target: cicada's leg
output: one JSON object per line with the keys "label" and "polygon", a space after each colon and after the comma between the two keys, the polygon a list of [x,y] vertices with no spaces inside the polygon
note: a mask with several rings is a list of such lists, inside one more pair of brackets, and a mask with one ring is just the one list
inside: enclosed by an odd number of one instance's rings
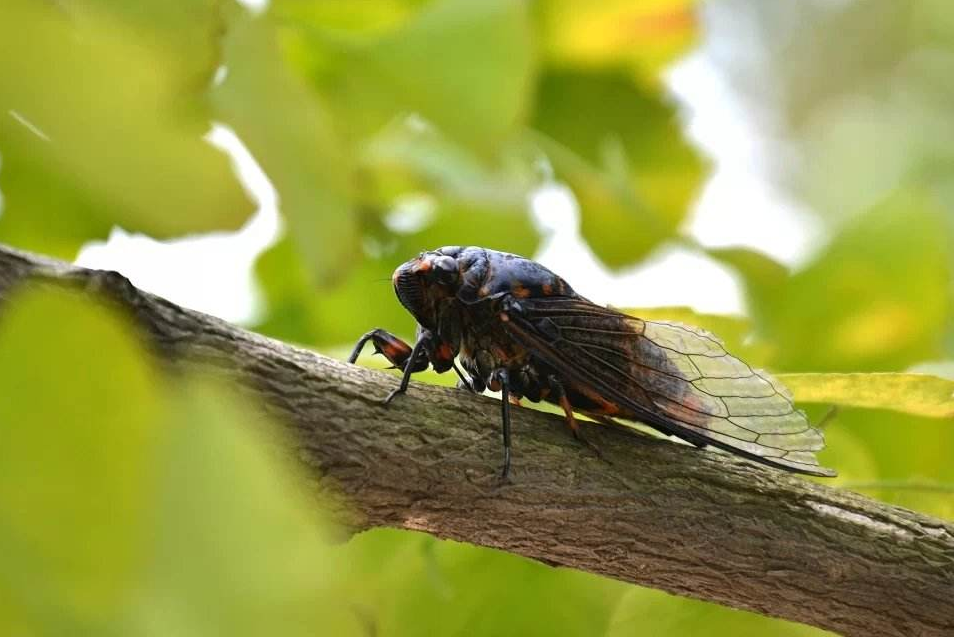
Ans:
{"label": "cicada's leg", "polygon": [[460,379],[457,386],[460,389],[466,390],[476,394],[480,394],[484,391],[482,387],[476,383],[476,378],[468,378],[456,363],[452,363],[452,368]]}
{"label": "cicada's leg", "polygon": [[429,362],[426,354],[430,336],[427,332],[419,333],[419,337],[413,348],[392,334],[382,329],[375,329],[365,334],[357,343],[348,361],[352,364],[356,361],[367,342],[371,341],[374,345],[376,354],[383,354],[394,367],[403,370],[402,380],[399,388],[389,394],[383,403],[388,404],[398,395],[407,391],[412,373],[427,370]]}
{"label": "cicada's leg", "polygon": [[[408,358],[408,363],[404,367],[404,373],[399,387],[388,395],[384,402],[385,405],[390,404],[396,396],[407,392],[411,378],[414,372],[421,371],[412,363],[419,360],[422,354],[425,353],[429,337],[423,335],[414,346]],[[427,360],[425,358],[424,364],[424,370],[427,366]]]}
{"label": "cicada's leg", "polygon": [[476,394],[483,394],[487,388],[485,382],[480,376],[478,371],[472,366],[464,365],[462,370],[455,365],[456,371],[461,380],[457,387],[470,390]]}
{"label": "cicada's leg", "polygon": [[568,424],[575,439],[579,441],[591,449],[600,460],[605,460],[604,456],[597,446],[582,435],[579,423],[574,413],[574,409],[567,396],[564,387],[556,378],[551,376],[549,379],[549,383],[551,391],[551,397],[557,401],[560,406],[564,411],[567,424]]}
{"label": "cicada's leg", "polygon": [[409,361],[415,361],[414,372],[424,371],[428,365],[427,357],[420,357],[412,358],[413,348],[407,343],[390,333],[380,328],[370,331],[362,336],[356,345],[349,358],[348,363],[355,363],[367,342],[371,341],[375,349],[375,354],[381,354],[396,368],[404,370]]}
{"label": "cicada's leg", "polygon": [[502,412],[502,424],[503,428],[502,432],[504,448],[504,461],[500,479],[502,483],[508,481],[511,463],[511,404],[510,399],[511,395],[509,373],[506,369],[501,369],[494,372],[493,378],[500,384]]}

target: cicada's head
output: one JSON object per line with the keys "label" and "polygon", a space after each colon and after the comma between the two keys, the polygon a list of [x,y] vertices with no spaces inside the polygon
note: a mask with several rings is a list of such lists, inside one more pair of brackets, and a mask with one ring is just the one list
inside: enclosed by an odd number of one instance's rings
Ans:
{"label": "cicada's head", "polygon": [[461,251],[459,247],[447,247],[434,251],[422,253],[419,257],[403,264],[394,273],[392,278],[397,296],[401,303],[417,320],[423,326],[435,330],[439,325],[438,317],[446,301],[456,298],[462,279],[457,258]]}

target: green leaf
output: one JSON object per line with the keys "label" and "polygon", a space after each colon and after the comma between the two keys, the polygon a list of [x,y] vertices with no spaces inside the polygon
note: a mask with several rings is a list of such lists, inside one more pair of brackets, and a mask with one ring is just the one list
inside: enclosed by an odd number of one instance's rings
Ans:
{"label": "green leaf", "polygon": [[287,66],[279,44],[277,29],[267,17],[256,18],[243,14],[234,20],[225,44],[225,61],[230,71],[224,83],[214,91],[213,98],[218,114],[236,130],[260,163],[279,194],[281,211],[289,226],[289,236],[304,267],[304,276],[311,285],[331,282],[343,275],[351,257],[358,249],[359,237],[351,183],[351,161],[336,138],[334,124],[321,101]]}
{"label": "green leaf", "polygon": [[528,199],[538,181],[527,166],[530,162],[520,154],[521,148],[506,147],[493,159],[483,158],[429,127],[422,126],[410,117],[388,126],[362,146],[359,157],[360,167],[366,186],[361,198],[379,210],[390,210],[400,205],[402,199],[426,194],[437,200],[433,205],[448,208],[477,210],[482,209],[519,212],[526,210]]}
{"label": "green leaf", "polygon": [[944,340],[954,305],[951,292],[952,252],[948,214],[929,190],[903,187],[845,227],[815,261],[790,277],[783,277],[770,262],[733,258],[745,277],[757,333],[777,348],[770,367],[787,371],[886,371],[904,369],[920,361],[942,359],[945,354]]}
{"label": "green leaf", "polygon": [[904,373],[796,373],[777,376],[794,394],[797,401],[809,403],[825,403],[854,407],[880,409],[938,418],[954,418],[954,381],[926,374]]}
{"label": "green leaf", "polygon": [[[551,568],[512,554],[395,530],[376,530],[355,537],[346,549],[346,578],[362,594],[379,633],[386,635],[604,635],[607,618],[615,602],[626,588],[623,584],[579,571]],[[573,600],[573,605],[553,605],[554,600]]]}
{"label": "green leaf", "polygon": [[[188,36],[192,45],[171,55],[178,45],[164,37],[160,28],[145,32],[124,21],[132,15],[106,2],[77,5],[74,16],[58,4],[10,0],[0,23],[0,152],[4,157],[0,180],[4,204],[0,237],[10,243],[71,258],[86,240],[104,237],[113,225],[159,237],[240,227],[251,211],[251,203],[237,181],[226,156],[202,139],[210,124],[203,114],[204,82],[214,70],[217,51],[213,34],[219,23],[216,7],[205,4],[191,6],[196,30],[208,33],[203,38]],[[148,13],[163,3],[148,3],[142,11]],[[181,55],[196,56],[186,65]]]}
{"label": "green leaf", "polygon": [[835,421],[826,427],[826,450],[822,452],[822,461],[840,472],[833,484],[864,493],[873,498],[946,519],[954,518],[954,501],[949,493],[939,490],[905,489],[905,484],[954,484],[954,468],[950,462],[950,450],[954,449],[954,429],[949,418],[924,417],[882,410],[848,409],[840,412]]}
{"label": "green leaf", "polygon": [[182,107],[207,115],[204,96],[221,61],[220,40],[225,27],[224,12],[229,5],[228,0],[139,0],[133,3],[122,0],[63,0],[60,4],[67,10],[73,21],[80,22],[99,19],[106,15],[122,25],[138,43],[156,52],[168,67],[170,78],[177,86],[172,90],[184,97]]}
{"label": "green leaf", "polygon": [[701,185],[705,172],[704,164],[684,138],[673,107],[650,89],[639,86],[624,74],[612,71],[586,72],[549,70],[543,76],[538,88],[531,141],[545,152],[553,164],[558,178],[569,183],[582,208],[582,234],[604,262],[613,269],[632,264],[675,233],[686,214]]}
{"label": "green leaf", "polygon": [[583,68],[612,68],[627,67],[634,76],[653,86],[658,86],[660,74],[664,67],[683,54],[696,42],[699,29],[695,11],[696,0],[654,0],[635,2],[628,0],[605,0],[601,2],[590,2],[586,0],[544,0],[536,4],[541,26],[542,48],[547,59],[556,66]]}
{"label": "green leaf", "polygon": [[333,550],[327,543],[332,532],[313,511],[322,504],[310,494],[304,479],[289,471],[285,458],[278,456],[272,436],[277,424],[264,422],[255,405],[198,378],[192,378],[170,399],[159,450],[158,493],[151,496],[152,510],[148,518],[151,542],[147,546],[138,606],[132,610],[137,633],[156,635],[216,635],[280,633],[286,635],[363,633],[356,614],[341,593],[337,578],[330,568]]}
{"label": "green leaf", "polygon": [[614,636],[648,635],[665,636],[722,635],[741,636],[826,636],[830,634],[816,628],[704,602],[685,599],[656,590],[634,587],[629,587],[615,606],[605,635]]}
{"label": "green leaf", "polygon": [[265,421],[256,406],[190,375],[169,381],[154,367],[130,323],[77,293],[51,288],[23,292],[5,303],[0,321],[0,461],[0,552],[4,557],[0,593],[3,628],[30,634],[96,635],[280,633],[284,635],[365,633],[334,572],[328,538],[332,532],[313,511],[326,501],[317,501],[304,479],[289,471],[275,446],[276,425]]}
{"label": "green leaf", "polygon": [[327,24],[300,21],[301,36],[292,50],[304,73],[312,78],[319,93],[334,106],[336,118],[350,140],[357,141],[371,136],[397,116],[415,113],[453,139],[489,155],[524,119],[530,98],[534,72],[534,58],[530,20],[526,3],[518,0],[440,0],[426,6],[396,29],[358,39],[351,33],[330,30]]}
{"label": "green leaf", "polygon": [[152,450],[161,435],[156,426],[161,409],[159,377],[137,344],[136,334],[125,321],[66,292],[34,291],[14,297],[5,304],[0,319],[0,423],[0,552],[5,558],[0,594],[10,622],[31,634],[124,633],[117,614],[135,588],[141,544],[149,532],[145,520],[157,471]]}
{"label": "green leaf", "polygon": [[281,21],[318,26],[338,32],[374,36],[394,31],[412,19],[421,8],[433,0],[363,0],[359,2],[344,2],[304,0],[275,0],[269,3],[269,13]]}

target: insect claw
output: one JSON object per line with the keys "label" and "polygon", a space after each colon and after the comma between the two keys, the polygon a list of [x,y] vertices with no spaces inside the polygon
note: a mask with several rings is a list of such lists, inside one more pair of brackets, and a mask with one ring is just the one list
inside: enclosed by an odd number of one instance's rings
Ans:
{"label": "insect claw", "polygon": [[500,488],[501,487],[512,484],[512,482],[509,477],[509,471],[502,471],[498,476],[496,480],[496,487]]}
{"label": "insect claw", "polygon": [[503,466],[501,469],[497,479],[497,488],[511,483],[509,476],[511,464],[511,456],[509,447],[505,449],[505,457]]}
{"label": "insect claw", "polygon": [[399,395],[405,392],[400,388],[393,390],[384,400],[383,403],[385,406],[390,405],[393,400]]}
{"label": "insect claw", "polygon": [[578,430],[573,430],[573,435],[575,439],[587,447],[602,461],[611,465],[611,463],[603,454],[599,447],[587,438],[582,435]]}

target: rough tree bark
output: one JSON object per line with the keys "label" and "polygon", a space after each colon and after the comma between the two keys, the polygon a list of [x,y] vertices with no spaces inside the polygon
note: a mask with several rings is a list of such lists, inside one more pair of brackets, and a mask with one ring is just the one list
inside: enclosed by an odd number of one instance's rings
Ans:
{"label": "rough tree bark", "polygon": [[[512,484],[497,486],[494,479],[500,459],[497,401],[449,389],[417,385],[386,409],[380,401],[397,382],[392,376],[348,365],[249,332],[136,289],[118,273],[86,270],[0,246],[0,301],[5,302],[19,282],[35,279],[68,281],[127,306],[152,337],[159,355],[176,365],[198,363],[235,374],[291,430],[297,457],[314,471],[322,489],[340,490],[353,506],[347,522],[356,530],[377,525],[400,527],[513,552],[551,564],[576,568],[637,584],[809,624],[847,634],[954,634],[954,525],[721,454],[605,427],[583,425],[607,458],[603,462],[572,440],[560,418],[532,410],[515,410],[515,457]],[[356,317],[356,332],[366,329]]]}

